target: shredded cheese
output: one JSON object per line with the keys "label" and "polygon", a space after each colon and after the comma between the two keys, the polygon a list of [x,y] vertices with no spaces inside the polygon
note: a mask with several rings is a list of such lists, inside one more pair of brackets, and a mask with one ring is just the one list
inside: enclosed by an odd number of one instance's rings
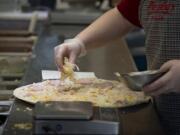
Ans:
{"label": "shredded cheese", "polygon": [[16,123],[15,125],[14,123],[14,128],[19,129],[29,130],[32,129],[32,124],[30,123]]}
{"label": "shredded cheese", "polygon": [[73,81],[74,79],[75,81],[74,74],[74,69],[73,71],[74,65],[67,60],[69,59],[65,57],[64,62],[63,69],[61,73],[61,80],[63,80],[68,79]]}

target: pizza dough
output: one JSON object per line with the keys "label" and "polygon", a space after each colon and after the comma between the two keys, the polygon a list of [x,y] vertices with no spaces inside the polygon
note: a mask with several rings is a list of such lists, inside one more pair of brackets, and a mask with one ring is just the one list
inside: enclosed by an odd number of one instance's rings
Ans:
{"label": "pizza dough", "polygon": [[143,92],[136,92],[132,91],[128,88],[127,88],[125,84],[120,82],[100,79],[94,78],[90,78],[86,79],[81,79],[77,80],[73,83],[67,83],[66,81],[56,80],[48,80],[41,82],[32,84],[25,86],[20,87],[14,90],[14,96],[20,99],[33,104],[39,101],[87,101],[92,102],[94,106],[105,107],[122,107],[129,106],[142,103],[144,102],[148,102],[150,98],[146,96],[145,96]]}

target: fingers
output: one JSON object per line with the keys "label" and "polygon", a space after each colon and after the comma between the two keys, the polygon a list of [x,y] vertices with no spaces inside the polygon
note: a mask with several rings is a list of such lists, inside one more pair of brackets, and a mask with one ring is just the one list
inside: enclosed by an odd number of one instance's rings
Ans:
{"label": "fingers", "polygon": [[67,57],[68,58],[70,63],[75,64],[75,62],[78,56],[82,55],[80,54],[85,54],[86,52],[86,50],[83,42],[78,38],[74,38],[72,39],[64,40],[66,41],[62,44],[54,48],[55,56],[54,55],[55,59],[55,62],[58,68],[60,68],[62,71],[64,62],[64,57]]}
{"label": "fingers", "polygon": [[180,77],[180,71],[179,73],[180,65],[180,61],[178,60],[171,60],[167,62],[161,66],[160,71],[166,72],[162,77],[150,84],[144,87],[143,90],[147,95],[156,96],[160,95],[161,94],[173,92],[177,92],[179,91],[176,91],[180,89],[179,79]]}
{"label": "fingers", "polygon": [[163,88],[166,88],[166,89],[164,89],[165,92],[167,88],[168,88],[167,85],[167,83],[168,85],[171,77],[171,73],[169,72],[167,72],[167,73],[162,76],[162,77],[150,84],[144,87],[143,90],[146,94],[151,95],[153,92],[153,95],[156,94],[164,93],[163,92]]}
{"label": "fingers", "polygon": [[158,79],[150,84],[144,87],[143,90],[147,95],[150,95],[155,96],[160,94],[165,93],[169,90],[167,89],[170,89],[170,79],[172,76],[172,74],[170,70],[172,68],[173,62],[174,61],[171,61],[167,62],[161,66],[160,71],[162,72],[166,72],[163,76]]}
{"label": "fingers", "polygon": [[75,64],[76,63],[77,55],[78,54],[72,53],[71,53],[69,57],[69,62],[73,64]]}
{"label": "fingers", "polygon": [[67,52],[66,49],[67,49],[66,46],[62,46],[60,45],[54,48],[55,62],[57,66],[58,69],[62,70],[63,68],[64,61],[64,57],[68,57],[66,53]]}
{"label": "fingers", "polygon": [[166,72],[172,67],[173,61],[169,61],[165,63],[161,66],[160,71],[165,72]]}
{"label": "fingers", "polygon": [[150,93],[146,93],[147,95],[154,96],[155,97],[160,95],[163,94],[167,93],[171,91],[171,89],[169,89],[167,85],[166,85],[162,87],[157,90],[154,91]]}
{"label": "fingers", "polygon": [[57,66],[60,70],[63,70],[64,60],[65,56],[66,57],[68,58],[70,63],[75,64],[75,63],[80,51],[80,48],[76,47],[78,46],[74,46],[67,44],[62,44],[54,48],[55,62]]}

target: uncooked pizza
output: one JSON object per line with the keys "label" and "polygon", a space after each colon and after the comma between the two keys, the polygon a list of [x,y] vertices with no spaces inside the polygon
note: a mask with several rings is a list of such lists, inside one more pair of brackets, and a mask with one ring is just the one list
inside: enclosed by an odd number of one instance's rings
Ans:
{"label": "uncooked pizza", "polygon": [[122,107],[129,106],[142,103],[143,102],[147,102],[149,99],[149,97],[145,96],[143,92],[136,92],[132,91],[128,88],[127,88],[125,84],[121,82],[115,81],[106,80],[94,78],[82,78],[84,79],[79,79],[72,82],[71,81],[53,80],[48,80],[41,82],[28,85],[17,88],[14,92],[15,97],[19,98],[20,99],[31,103],[35,103],[39,101],[85,101],[92,102],[94,106],[105,107]]}

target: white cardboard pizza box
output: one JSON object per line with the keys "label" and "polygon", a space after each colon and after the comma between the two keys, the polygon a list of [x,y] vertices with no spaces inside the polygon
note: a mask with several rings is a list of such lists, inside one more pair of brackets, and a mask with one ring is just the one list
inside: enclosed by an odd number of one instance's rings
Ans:
{"label": "white cardboard pizza box", "polygon": [[[60,71],[50,70],[43,70],[41,71],[42,75],[42,80],[46,80],[51,79],[49,80],[54,79],[59,79],[61,74]],[[96,78],[95,73],[93,72],[75,72],[75,76],[77,79],[86,78]]]}

